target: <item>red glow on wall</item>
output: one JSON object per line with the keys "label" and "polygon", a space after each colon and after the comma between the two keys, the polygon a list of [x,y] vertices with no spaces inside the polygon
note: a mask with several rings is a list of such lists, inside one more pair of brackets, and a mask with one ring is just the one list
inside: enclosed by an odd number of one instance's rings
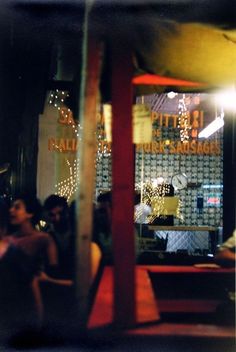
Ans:
{"label": "red glow on wall", "polygon": [[143,74],[145,75],[140,75],[135,77],[132,79],[132,83],[136,85],[155,85],[174,86],[179,86],[198,87],[207,85],[205,83],[195,82],[178,79],[167,77],[151,74]]}

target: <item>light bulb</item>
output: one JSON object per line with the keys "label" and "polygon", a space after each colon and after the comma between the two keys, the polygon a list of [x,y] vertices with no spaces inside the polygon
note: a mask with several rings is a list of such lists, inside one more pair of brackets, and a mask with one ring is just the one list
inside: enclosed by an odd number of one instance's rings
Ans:
{"label": "light bulb", "polygon": [[167,95],[169,99],[172,99],[178,94],[172,91],[168,93],[167,94]]}

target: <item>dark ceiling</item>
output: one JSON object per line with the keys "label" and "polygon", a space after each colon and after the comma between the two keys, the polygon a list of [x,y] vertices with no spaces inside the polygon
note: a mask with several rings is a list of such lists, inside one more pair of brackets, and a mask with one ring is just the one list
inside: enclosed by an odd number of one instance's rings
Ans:
{"label": "dark ceiling", "polygon": [[[153,1],[129,0],[86,1],[86,9],[91,9],[89,19],[91,32],[106,43],[103,70],[105,86],[104,94],[109,100],[109,80],[111,76],[109,50],[110,46],[117,42],[128,42],[134,53],[134,66],[136,75],[148,73],[203,83],[205,87],[194,90],[205,91],[215,89],[235,83],[236,75],[236,1],[228,0],[157,0]],[[83,31],[85,2],[76,0],[6,0],[1,2],[0,13],[1,22],[0,26],[1,32],[0,40],[4,41],[4,33],[6,33],[6,40],[17,48],[19,57],[23,46],[31,44],[31,50],[44,51],[50,46],[61,45],[63,53],[63,65],[69,73],[70,78],[78,73],[79,67],[75,67],[80,55],[78,51],[83,37]],[[136,88],[136,94],[160,93],[168,91],[174,87],[163,86],[142,86]],[[179,86],[174,89],[178,91],[189,91],[189,88]],[[58,57],[51,52],[52,60],[58,60]],[[54,62],[55,67],[58,62]]]}

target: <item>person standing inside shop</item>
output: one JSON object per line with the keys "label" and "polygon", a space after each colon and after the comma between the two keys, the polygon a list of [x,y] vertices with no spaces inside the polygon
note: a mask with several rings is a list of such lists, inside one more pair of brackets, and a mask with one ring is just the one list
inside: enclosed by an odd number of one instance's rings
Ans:
{"label": "person standing inside shop", "polygon": [[50,234],[54,240],[56,244],[58,252],[58,270],[57,277],[65,279],[73,279],[74,257],[74,233],[72,224],[72,220],[70,216],[69,206],[67,202],[66,198],[62,197],[58,195],[52,194],[45,200],[44,205],[45,215],[47,224],[43,230]]}
{"label": "person standing inside shop", "polygon": [[97,200],[97,204],[94,210],[93,227],[93,240],[100,248],[102,253],[102,257],[104,264],[110,264],[112,261],[112,244],[111,223],[112,201],[112,195],[110,191],[99,194]]}

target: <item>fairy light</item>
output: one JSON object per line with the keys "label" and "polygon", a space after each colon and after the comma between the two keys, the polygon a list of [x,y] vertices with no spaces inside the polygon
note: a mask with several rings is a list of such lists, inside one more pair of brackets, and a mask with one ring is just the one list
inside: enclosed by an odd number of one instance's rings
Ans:
{"label": "fairy light", "polygon": [[161,215],[163,216],[164,212],[165,214],[164,203],[164,196],[170,192],[170,185],[165,183],[162,183],[161,185],[154,188],[153,190],[153,194],[152,205],[153,205],[152,212],[153,210],[152,216],[155,218],[160,216]]}
{"label": "fairy light", "polygon": [[180,130],[180,140],[184,143],[186,143],[189,139],[189,131],[191,128],[189,124],[189,112],[186,107],[186,98],[184,93],[182,99],[179,99],[178,112],[179,110],[178,119],[178,127]]}
{"label": "fairy light", "polygon": [[95,167],[96,167],[98,163],[102,161],[103,157],[110,157],[111,155],[111,148],[105,137],[105,131],[104,124],[102,123],[97,123],[97,129],[95,133],[96,134],[97,144],[97,153],[95,163]]}
{"label": "fairy light", "polygon": [[[152,212],[150,216],[148,218],[148,222],[151,223],[157,218],[161,215],[164,219],[165,217],[165,208],[164,204],[165,196],[170,193],[170,184],[165,183],[164,179],[163,182],[160,184],[153,183],[152,181],[145,181],[142,186],[140,183],[136,184],[135,189],[139,192],[143,186],[143,194],[142,203],[152,207]],[[181,204],[180,201],[176,212],[176,216],[182,220],[183,220],[183,217],[181,211]],[[137,211],[136,215],[135,213],[135,218],[141,215],[142,214]]]}
{"label": "fairy light", "polygon": [[170,185],[165,183],[163,183],[160,185],[156,185],[156,184],[152,182],[147,181],[140,185],[136,185],[136,189],[141,189],[139,188],[143,187],[143,192],[142,203],[146,204],[147,205],[152,206],[152,213],[149,218],[149,222],[153,222],[155,218],[156,218],[162,214],[163,214],[164,204],[164,198],[165,194],[168,194],[170,190]]}
{"label": "fairy light", "polygon": [[[56,91],[51,91],[49,95],[49,99],[48,103],[51,105],[52,105],[59,110],[60,110],[65,107],[64,106],[63,104],[65,100],[65,97],[69,97],[69,94],[64,91],[59,91],[57,88]],[[67,110],[70,111],[70,109]]]}
{"label": "fairy light", "polygon": [[[69,176],[55,184],[56,194],[66,197],[68,202],[76,192],[78,188],[79,182],[79,159],[74,159],[73,166],[67,157],[65,161]],[[69,120],[68,124],[75,134],[77,139],[81,140],[80,132],[82,129],[81,125],[75,123],[73,118],[69,119],[69,114],[73,114],[72,113],[71,109],[66,107],[64,102],[65,102],[66,97],[69,97],[69,94],[64,91],[60,91],[57,89],[49,94],[49,99],[48,103],[58,110],[63,116]],[[58,150],[58,152],[62,153],[64,151],[60,148],[54,143],[53,147]]]}
{"label": "fairy light", "polygon": [[75,158],[73,165],[71,163],[67,158],[66,160],[66,164],[68,168],[69,174],[70,175],[55,185],[56,191],[55,193],[61,196],[67,197],[68,202],[71,198],[76,192],[78,188],[79,182],[79,160]]}
{"label": "fairy light", "polygon": [[179,220],[180,219],[181,222],[184,222],[183,210],[184,202],[183,204],[182,200],[179,199],[178,206],[176,212],[176,216]]}
{"label": "fairy light", "polygon": [[[69,176],[62,180],[56,184],[55,185],[56,192],[55,193],[59,195],[67,198],[68,202],[71,198],[76,192],[78,188],[79,182],[79,159],[75,159],[73,167],[72,167],[70,162],[69,159],[66,159],[66,165],[69,171]],[[55,147],[59,152],[63,152],[62,151],[56,144]]]}
{"label": "fairy light", "polygon": [[[48,102],[49,104],[54,106],[65,118],[68,118],[70,113],[72,113],[71,109],[66,107],[64,103],[66,97],[69,97],[69,94],[64,91],[59,91],[57,88],[56,91],[52,91],[50,94],[50,98]],[[72,119],[70,120],[69,120],[68,124],[71,124],[72,127],[76,136],[79,137],[80,135],[79,133],[82,128],[78,122],[77,126],[76,124],[72,122],[74,120]]]}

